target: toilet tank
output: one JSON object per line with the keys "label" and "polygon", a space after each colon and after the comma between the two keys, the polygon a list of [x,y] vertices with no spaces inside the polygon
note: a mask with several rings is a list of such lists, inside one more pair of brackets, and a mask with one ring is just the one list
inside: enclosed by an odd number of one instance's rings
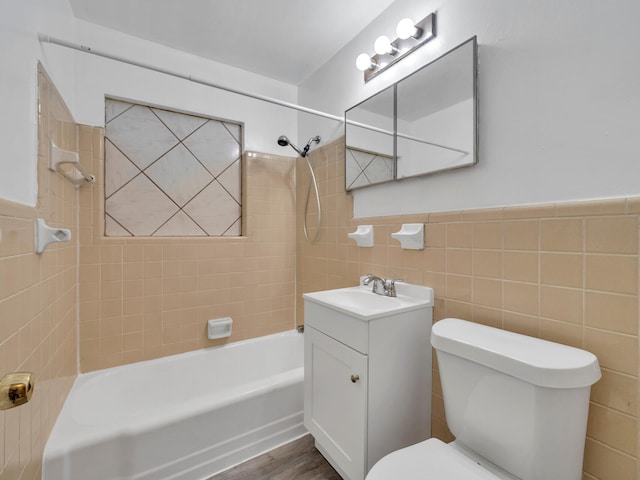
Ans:
{"label": "toilet tank", "polygon": [[587,351],[462,320],[449,318],[435,323],[432,329],[431,342],[437,354],[448,426],[457,442],[522,480],[581,480],[588,411],[590,388],[601,376],[597,358]]}

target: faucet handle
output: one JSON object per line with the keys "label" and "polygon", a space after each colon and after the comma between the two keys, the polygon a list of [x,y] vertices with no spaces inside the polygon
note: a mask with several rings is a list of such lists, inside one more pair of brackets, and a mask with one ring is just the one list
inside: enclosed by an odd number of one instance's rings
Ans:
{"label": "faucet handle", "polygon": [[385,291],[387,296],[393,297],[397,296],[395,284],[397,282],[401,282],[404,280],[400,279],[385,279],[384,284]]}

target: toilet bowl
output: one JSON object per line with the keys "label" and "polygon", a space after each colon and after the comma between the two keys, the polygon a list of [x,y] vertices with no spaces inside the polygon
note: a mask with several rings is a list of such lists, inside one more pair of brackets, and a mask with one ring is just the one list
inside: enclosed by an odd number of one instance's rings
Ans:
{"label": "toilet bowl", "polygon": [[436,351],[441,378],[447,423],[456,440],[447,444],[435,438],[392,452],[377,462],[366,476],[366,480],[419,480],[581,480],[590,388],[601,376],[597,358],[587,351],[457,319],[444,319],[433,325],[431,343]]}

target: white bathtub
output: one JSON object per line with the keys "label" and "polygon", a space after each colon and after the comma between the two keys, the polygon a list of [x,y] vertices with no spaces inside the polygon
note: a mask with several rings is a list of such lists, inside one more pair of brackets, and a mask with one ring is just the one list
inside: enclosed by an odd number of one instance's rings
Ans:
{"label": "white bathtub", "polygon": [[303,423],[303,334],[291,331],[249,340],[80,375],[76,380],[46,444],[43,463],[43,480],[200,480],[305,434]]}

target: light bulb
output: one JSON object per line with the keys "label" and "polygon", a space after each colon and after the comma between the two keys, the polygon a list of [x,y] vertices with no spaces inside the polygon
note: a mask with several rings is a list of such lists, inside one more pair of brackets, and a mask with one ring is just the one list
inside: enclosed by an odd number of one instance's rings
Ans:
{"label": "light bulb", "polygon": [[365,53],[361,53],[356,59],[356,66],[360,71],[364,71],[369,70],[373,68],[375,64],[374,63],[369,55]]}
{"label": "light bulb", "polygon": [[410,18],[404,18],[397,24],[396,31],[398,38],[402,39],[406,39],[410,37],[414,37],[416,38],[420,36],[420,29],[415,25],[414,21]]}
{"label": "light bulb", "polygon": [[393,54],[397,52],[397,50],[387,35],[380,35],[376,40],[374,44],[374,48],[375,52],[379,55],[389,54]]}

